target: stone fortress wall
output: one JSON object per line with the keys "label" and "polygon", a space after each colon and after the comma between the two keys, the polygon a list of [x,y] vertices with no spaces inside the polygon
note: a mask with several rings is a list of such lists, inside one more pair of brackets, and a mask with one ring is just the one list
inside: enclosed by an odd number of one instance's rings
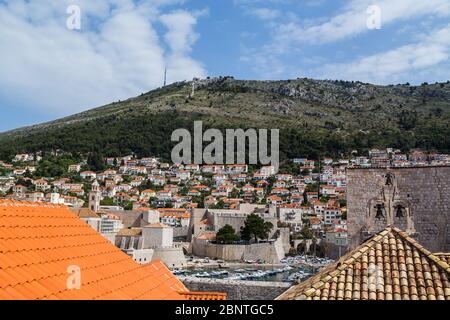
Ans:
{"label": "stone fortress wall", "polygon": [[280,295],[289,289],[291,285],[290,283],[278,282],[254,281],[241,281],[213,279],[186,278],[183,282],[190,291],[199,292],[227,292],[227,300],[273,300]]}
{"label": "stone fortress wall", "polygon": [[269,263],[277,263],[285,257],[286,252],[285,252],[282,239],[278,238],[274,243],[258,243],[246,245],[231,245],[219,244],[205,243],[198,241],[195,239],[192,247],[194,255],[202,257],[208,257],[212,259],[218,259],[228,261],[263,260]]}
{"label": "stone fortress wall", "polygon": [[409,233],[421,243],[424,247],[433,252],[450,252],[450,166],[440,167],[375,168],[351,168],[347,170],[347,189],[348,223],[351,249],[372,235],[389,225],[395,226]]}

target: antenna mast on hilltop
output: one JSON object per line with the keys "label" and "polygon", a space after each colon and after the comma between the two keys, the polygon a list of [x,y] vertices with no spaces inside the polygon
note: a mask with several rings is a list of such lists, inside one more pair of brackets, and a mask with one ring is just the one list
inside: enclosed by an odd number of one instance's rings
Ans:
{"label": "antenna mast on hilltop", "polygon": [[192,90],[190,96],[192,98],[193,98],[195,94],[195,88],[196,82],[195,84],[196,79],[194,78],[192,82]]}
{"label": "antenna mast on hilltop", "polygon": [[164,88],[167,84],[167,68],[165,68],[164,77]]}

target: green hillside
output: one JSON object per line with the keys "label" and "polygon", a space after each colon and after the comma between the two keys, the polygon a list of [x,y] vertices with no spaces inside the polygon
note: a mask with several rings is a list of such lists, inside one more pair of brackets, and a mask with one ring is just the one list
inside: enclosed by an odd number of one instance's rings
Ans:
{"label": "green hillside", "polygon": [[434,149],[445,152],[450,152],[450,82],[440,84],[377,86],[358,82],[324,81],[305,79],[282,81],[244,81],[227,78],[196,80],[195,93],[191,98],[192,82],[176,83],[121,102],[117,102],[98,108],[48,123],[14,130],[0,134],[0,158],[7,159],[16,153],[59,150],[76,153],[98,152],[105,156],[114,156],[135,153],[140,156],[153,155],[168,159],[173,145],[170,141],[171,132],[178,128],[192,129],[194,120],[203,120],[205,128],[279,128],[282,157],[287,158],[299,156],[315,157],[322,155],[345,154],[355,149],[363,151],[369,148],[390,146],[405,149],[415,148]]}

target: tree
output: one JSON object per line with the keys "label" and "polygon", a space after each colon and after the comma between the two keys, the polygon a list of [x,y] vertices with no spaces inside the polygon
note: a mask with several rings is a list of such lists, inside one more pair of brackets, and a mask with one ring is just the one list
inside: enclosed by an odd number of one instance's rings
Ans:
{"label": "tree", "polygon": [[122,201],[122,206],[124,209],[125,210],[132,210],[133,208],[133,202],[129,201],[124,201],[123,203]]}
{"label": "tree", "polygon": [[102,171],[105,169],[105,163],[102,154],[96,151],[90,153],[87,160],[87,164],[89,165],[90,169],[97,172]]}
{"label": "tree", "polygon": [[338,201],[340,208],[346,207],[347,205],[347,200],[345,199],[342,199],[338,200]]}
{"label": "tree", "polygon": [[102,200],[101,199],[100,205],[109,206],[114,206],[115,204],[114,200],[112,198],[106,197]]}
{"label": "tree", "polygon": [[302,232],[300,232],[303,238],[306,239],[313,239],[314,235],[314,233],[312,229],[306,226],[304,226],[301,231]]}
{"label": "tree", "polygon": [[27,169],[24,175],[25,178],[32,178],[33,176],[29,169]]}
{"label": "tree", "polygon": [[219,230],[216,235],[217,242],[220,243],[230,244],[231,243],[239,240],[239,236],[236,233],[234,228],[230,225],[227,224]]}
{"label": "tree", "polygon": [[33,185],[32,181],[28,179],[24,179],[20,178],[16,181],[16,185],[21,185],[26,187],[27,188],[31,188]]}
{"label": "tree", "polygon": [[214,205],[210,206],[210,209],[224,209],[225,207],[225,203],[222,199],[220,200]]}
{"label": "tree", "polygon": [[443,115],[443,111],[442,108],[436,107],[435,109],[434,107],[431,111],[433,115],[437,117],[441,117]]}
{"label": "tree", "polygon": [[271,229],[272,231],[273,225],[271,222],[267,222],[259,216],[255,214],[250,214],[247,218],[245,222],[243,227],[241,227],[241,235],[242,239],[249,241],[253,238],[256,243],[258,239],[268,239]]}
{"label": "tree", "polygon": [[239,198],[240,192],[238,189],[234,188],[231,193],[230,197],[235,199],[238,198]]}
{"label": "tree", "polygon": [[401,128],[405,130],[410,130],[416,127],[418,123],[418,117],[419,119],[417,112],[413,111],[403,111],[399,114],[398,119],[398,123],[400,127]]}
{"label": "tree", "polygon": [[38,163],[37,169],[33,176],[38,177],[60,177],[67,174],[68,165],[76,163],[73,159],[68,156],[62,156],[58,157],[54,156],[49,156],[45,155],[42,160]]}
{"label": "tree", "polygon": [[319,186],[318,182],[315,182],[308,184],[306,187],[305,191],[308,192],[317,192],[317,191],[319,187]]}

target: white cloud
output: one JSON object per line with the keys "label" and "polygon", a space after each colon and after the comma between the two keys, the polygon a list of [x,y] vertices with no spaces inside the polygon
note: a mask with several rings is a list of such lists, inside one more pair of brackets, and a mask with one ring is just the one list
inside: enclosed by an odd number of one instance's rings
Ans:
{"label": "white cloud", "polygon": [[245,5],[243,6],[249,5],[253,5],[262,3],[281,4],[286,4],[291,3],[296,0],[234,0],[234,4],[240,6]]}
{"label": "white cloud", "polygon": [[279,10],[266,8],[253,8],[248,10],[248,14],[252,15],[259,18],[259,19],[266,20],[273,20],[281,16],[281,12]]}
{"label": "white cloud", "polygon": [[301,43],[318,44],[332,42],[371,31],[367,29],[367,20],[370,16],[367,12],[368,7],[372,5],[377,5],[381,10],[381,15],[382,27],[398,21],[406,20],[426,15],[446,16],[450,15],[450,0],[398,0],[394,1],[390,0],[382,0],[374,2],[373,0],[351,0],[345,7],[341,13],[329,19],[325,22],[321,22],[308,26],[302,26],[298,23],[291,22],[284,24],[280,24],[274,31],[277,38],[277,44],[287,47],[291,45]]}
{"label": "white cloud", "polygon": [[[234,5],[236,6],[246,14],[257,18],[265,21],[269,21],[275,20],[281,17],[285,14],[290,14],[279,10],[280,6],[288,4],[292,2],[292,0],[234,0]],[[276,8],[273,7],[276,6]]]}
{"label": "white cloud", "polygon": [[174,54],[183,54],[191,51],[193,45],[197,40],[199,35],[195,33],[194,28],[197,22],[197,17],[206,13],[202,12],[197,14],[194,16],[191,12],[179,10],[168,14],[161,15],[160,20],[168,30],[164,38]]}
{"label": "white cloud", "polygon": [[[168,68],[169,70],[168,79],[172,81],[174,76],[184,79],[188,78],[192,78],[192,74],[204,76],[203,68],[201,64],[196,62],[187,55],[192,51],[192,47],[197,40],[199,36],[194,30],[198,18],[208,13],[207,11],[203,11],[191,13],[189,12],[180,10],[160,16],[160,20],[167,29],[168,30],[164,37],[166,42],[171,50],[170,54],[167,59]],[[192,69],[186,69],[186,66],[192,66]]]}
{"label": "white cloud", "polygon": [[[420,41],[416,43],[407,45],[382,53],[362,58],[356,61],[350,63],[336,64],[328,64],[315,71],[321,78],[325,78],[349,80],[356,80],[375,83],[384,84],[409,81],[420,72],[428,75],[435,72],[435,67],[447,61],[450,55],[450,24],[444,28],[436,30],[427,36],[422,36]],[[447,78],[450,73],[450,69],[447,69]]]}
{"label": "white cloud", "polygon": [[[206,72],[201,63],[192,59],[189,55],[198,37],[194,30],[199,14],[183,11],[161,14],[162,6],[183,2],[176,0],[160,0],[136,4],[131,0],[112,0],[98,1],[84,0],[74,1],[12,0],[0,5],[0,49],[2,53],[0,61],[0,96],[7,101],[13,101],[18,105],[31,105],[40,112],[59,116],[101,105],[116,100],[130,97],[160,86],[163,81],[164,69],[167,65],[170,80],[175,81],[205,76]],[[78,31],[71,31],[66,28],[66,7],[73,3],[78,4],[82,12],[82,29]],[[170,53],[165,51],[162,40],[155,27],[161,16],[165,17],[163,25],[167,32],[163,38],[171,49]]]}
{"label": "white cloud", "polygon": [[[304,51],[317,49],[326,44],[338,43],[371,32],[379,32],[367,29],[367,21],[370,15],[367,11],[369,6],[376,5],[380,7],[382,28],[394,24],[408,21],[419,18],[424,18],[428,23],[431,19],[450,16],[450,0],[380,0],[376,1],[370,0],[350,0],[342,7],[336,15],[329,17],[320,17],[306,20],[288,19],[267,22],[271,33],[270,41],[259,48],[254,48],[243,53],[243,61],[247,62],[251,67],[256,75],[266,78],[283,76],[300,76],[305,75],[306,70],[299,70],[292,63],[293,55],[297,56],[297,60],[304,64],[308,57],[304,57]],[[434,48],[434,55],[430,57],[419,57],[420,49],[416,58],[410,58],[418,64],[431,64],[445,58],[445,52],[439,46]],[[377,60],[387,61],[392,59],[384,58],[395,54],[395,52],[388,52],[385,56],[381,54],[368,57],[365,61],[379,66],[381,69],[379,75],[370,78],[379,80],[383,79],[384,70],[388,73],[389,67],[382,68],[382,63]],[[423,24],[415,26],[415,33],[427,28]],[[359,72],[355,70],[354,75],[365,74],[367,77],[367,71]],[[391,67],[393,72],[396,68],[404,70],[401,66],[396,65]],[[327,75],[334,73],[330,71],[322,74]],[[256,0],[239,0],[244,1],[259,2]],[[418,49],[413,46],[408,49]],[[340,76],[337,71],[334,76]],[[375,71],[368,73],[374,75]]]}

